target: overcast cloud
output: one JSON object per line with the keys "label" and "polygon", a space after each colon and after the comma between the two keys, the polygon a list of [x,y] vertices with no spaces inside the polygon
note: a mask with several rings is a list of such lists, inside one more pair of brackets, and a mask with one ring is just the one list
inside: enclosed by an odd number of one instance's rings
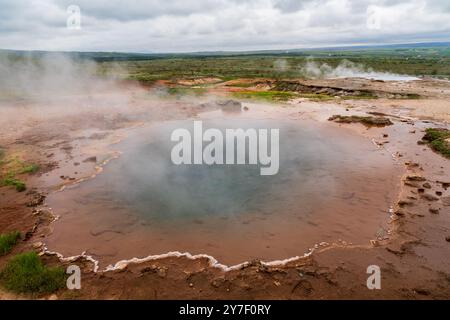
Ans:
{"label": "overcast cloud", "polygon": [[[126,1],[112,0],[0,0],[0,48],[11,49],[146,52],[173,52],[230,50],[280,49],[358,44],[373,44],[442,41],[450,41],[450,0],[250,0],[149,0],[145,1],[131,0]],[[68,5],[77,5],[81,11],[81,29],[67,29]]]}

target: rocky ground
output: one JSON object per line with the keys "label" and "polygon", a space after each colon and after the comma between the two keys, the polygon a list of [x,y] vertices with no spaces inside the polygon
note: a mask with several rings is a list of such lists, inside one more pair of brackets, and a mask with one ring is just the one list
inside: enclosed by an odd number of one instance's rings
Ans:
{"label": "rocky ground", "polygon": [[[93,263],[82,257],[77,259],[77,264],[83,265],[82,289],[77,291],[61,290],[54,295],[34,298],[83,299],[376,299],[450,299],[450,289],[450,161],[424,145],[416,143],[423,137],[425,128],[432,127],[449,128],[450,114],[450,82],[428,80],[405,82],[387,82],[353,79],[278,82],[269,79],[253,80],[242,79],[239,83],[246,83],[245,90],[284,90],[332,95],[333,99],[318,101],[303,97],[299,97],[286,102],[269,104],[269,108],[281,108],[290,119],[312,119],[326,122],[332,115],[388,118],[391,123],[386,126],[369,126],[359,123],[346,123],[328,122],[334,126],[345,126],[366,137],[391,154],[394,159],[403,165],[404,170],[399,197],[392,213],[389,231],[365,246],[336,245],[317,250],[310,256],[288,262],[284,265],[269,265],[256,261],[227,272],[213,266],[207,258],[170,257],[139,263],[124,264],[115,271],[95,272]],[[149,96],[148,89],[130,86],[109,92],[98,93],[89,97],[73,97],[50,101],[26,101],[2,102],[0,109],[0,144],[6,155],[18,157],[27,163],[40,164],[39,173],[19,175],[27,184],[27,191],[19,192],[10,187],[0,187],[0,232],[19,230],[25,237],[8,256],[0,257],[0,268],[13,255],[30,249],[40,251],[45,262],[51,265],[73,263],[42,252],[42,244],[46,235],[52,232],[53,213],[45,208],[45,195],[67,185],[95,175],[100,168],[90,159],[104,153],[105,147],[125,137],[128,130],[150,121],[191,118],[204,111],[220,108],[221,104],[209,103],[219,96],[244,89],[231,83],[222,83],[214,79],[187,82],[182,85],[210,84],[209,95],[201,102],[191,98],[168,99]],[[381,290],[367,290],[368,265],[379,265],[382,277]],[[68,161],[80,163],[76,177],[65,170]],[[0,291],[1,299],[31,298]],[[254,108],[253,104],[243,104],[247,108]],[[355,99],[362,92],[364,97]]]}

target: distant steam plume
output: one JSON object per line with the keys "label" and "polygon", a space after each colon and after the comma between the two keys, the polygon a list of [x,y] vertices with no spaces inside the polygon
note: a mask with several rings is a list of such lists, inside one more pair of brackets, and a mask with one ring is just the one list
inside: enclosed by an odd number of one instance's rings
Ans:
{"label": "distant steam plume", "polygon": [[309,58],[300,70],[301,74],[308,78],[317,79],[340,78],[363,78],[379,80],[399,80],[397,81],[419,80],[419,78],[405,75],[401,75],[392,73],[375,71],[371,68],[365,67],[364,65],[352,62],[344,59],[338,66],[334,68],[326,63],[319,63],[310,58]]}

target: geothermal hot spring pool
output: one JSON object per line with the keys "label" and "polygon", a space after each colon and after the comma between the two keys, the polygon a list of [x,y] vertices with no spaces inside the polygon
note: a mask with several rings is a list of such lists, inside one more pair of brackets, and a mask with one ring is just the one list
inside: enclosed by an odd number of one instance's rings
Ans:
{"label": "geothermal hot spring pool", "polygon": [[301,120],[250,120],[237,117],[203,120],[203,128],[279,128],[279,173],[272,176],[261,176],[259,165],[174,165],[170,157],[172,148],[176,143],[169,139],[174,128],[185,128],[192,131],[193,120],[161,122],[134,130],[124,141],[111,147],[122,152],[121,156],[107,164],[102,173],[93,178],[49,195],[48,204],[60,218],[53,223],[53,232],[45,241],[49,250],[59,252],[66,256],[77,255],[84,251],[98,259],[103,267],[121,260],[176,251],[211,255],[221,263],[231,265],[254,259],[269,261],[304,255],[314,245],[322,242],[335,243],[341,240],[355,244],[366,244],[388,225],[390,208],[397,195],[400,170],[388,152],[378,148],[369,140],[347,129],[320,122]]}

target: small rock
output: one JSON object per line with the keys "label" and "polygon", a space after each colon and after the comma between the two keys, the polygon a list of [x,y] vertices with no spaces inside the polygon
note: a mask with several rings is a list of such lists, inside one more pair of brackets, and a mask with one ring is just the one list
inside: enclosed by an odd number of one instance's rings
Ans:
{"label": "small rock", "polygon": [[405,216],[405,214],[403,210],[399,209],[398,211],[397,209],[394,213],[395,215],[400,216]]}
{"label": "small rock", "polygon": [[234,100],[225,100],[223,101],[215,101],[216,105],[220,107],[222,111],[227,112],[240,112],[242,108],[242,106],[241,102]]}
{"label": "small rock", "polygon": [[422,193],[422,198],[423,198],[429,201],[436,201],[440,199],[436,196],[432,194],[428,193],[424,193],[423,195]]}
{"label": "small rock", "polygon": [[89,157],[82,161],[86,163],[87,162],[97,162],[97,157],[95,156],[91,156],[93,157]]}
{"label": "small rock", "polygon": [[158,268],[156,266],[152,265],[153,266],[145,267],[140,271],[142,275],[143,274],[145,273],[149,273],[152,272],[150,273],[156,272],[154,271]]}
{"label": "small rock", "polygon": [[56,294],[52,294],[48,299],[49,300],[58,300],[58,296]]}
{"label": "small rock", "polygon": [[442,187],[446,190],[450,187],[450,182],[438,182],[441,183]]}
{"label": "small rock", "polygon": [[34,244],[32,245],[34,249],[38,249],[42,247],[43,245],[43,243],[41,242],[34,242],[36,243],[32,243]]}
{"label": "small rock", "polygon": [[404,200],[400,200],[398,203],[398,204],[400,207],[409,206],[413,205],[412,201]]}
{"label": "small rock", "polygon": [[430,291],[426,290],[428,289],[419,288],[415,288],[414,290],[417,294],[426,296],[430,295]]}
{"label": "small rock", "polygon": [[167,272],[166,268],[158,268],[157,273],[159,277],[164,278],[166,277],[167,273]]}
{"label": "small rock", "polygon": [[447,196],[442,198],[442,203],[443,201],[444,206],[450,206],[450,196]]}
{"label": "small rock", "polygon": [[431,184],[427,182],[423,184],[423,187],[427,189],[431,189]]}
{"label": "small rock", "polygon": [[32,196],[32,200],[31,200],[26,204],[28,208],[29,207],[36,207],[42,204],[46,198],[46,196],[37,192],[31,192]]}
{"label": "small rock", "polygon": [[445,238],[447,242],[450,242],[450,236],[448,236]]}
{"label": "small rock", "polygon": [[223,284],[225,283],[225,279],[224,277],[220,277],[215,279],[211,282],[211,284],[214,288],[218,288]]}
{"label": "small rock", "polygon": [[413,187],[415,188],[419,188],[420,186],[418,182],[412,181],[406,181],[403,183],[407,186]]}
{"label": "small rock", "polygon": [[409,181],[426,181],[426,178],[423,177],[419,175],[410,175],[405,178]]}
{"label": "small rock", "polygon": [[435,208],[429,208],[429,212],[433,214],[439,214],[439,209]]}
{"label": "small rock", "polygon": [[436,191],[435,194],[440,197],[440,195],[441,197],[443,193],[440,191]]}

